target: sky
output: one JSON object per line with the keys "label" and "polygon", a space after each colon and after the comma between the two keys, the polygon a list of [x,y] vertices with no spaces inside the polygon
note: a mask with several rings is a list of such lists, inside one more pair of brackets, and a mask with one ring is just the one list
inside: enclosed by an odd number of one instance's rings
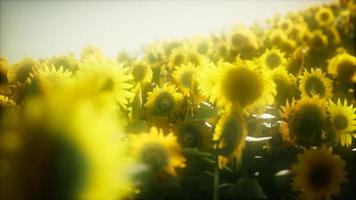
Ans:
{"label": "sky", "polygon": [[5,57],[11,62],[17,61],[26,55],[41,58],[72,52],[78,57],[83,47],[89,44],[97,46],[109,57],[116,57],[120,50],[125,50],[133,52],[138,51],[142,45],[158,40],[165,40],[175,38],[180,38],[216,32],[229,28],[238,23],[249,25],[255,21],[262,20],[272,16],[276,13],[284,14],[288,11],[302,9],[310,5],[329,1],[327,0],[238,0],[233,1],[221,0],[204,0],[183,1],[173,0],[165,1],[161,0],[105,1],[93,0],[89,1],[79,0],[70,1],[66,0],[58,1],[38,1],[0,0],[0,55]]}

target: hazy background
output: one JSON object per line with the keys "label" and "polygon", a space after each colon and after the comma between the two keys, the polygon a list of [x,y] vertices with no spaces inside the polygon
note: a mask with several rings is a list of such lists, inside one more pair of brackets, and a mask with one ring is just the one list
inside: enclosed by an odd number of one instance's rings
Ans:
{"label": "hazy background", "polygon": [[88,44],[93,44],[102,49],[105,54],[115,58],[119,50],[137,51],[142,44],[146,44],[152,41],[211,33],[230,27],[238,22],[248,25],[257,20],[262,20],[273,15],[278,12],[282,14],[288,11],[302,9],[309,5],[327,2],[331,0],[269,0],[205,1],[183,1],[175,0],[166,1],[160,0],[152,1],[85,1],[81,0],[71,1],[19,1],[8,1],[0,0],[0,55],[8,58],[11,63],[27,55],[39,58],[51,56],[71,51],[79,57],[82,47]]}

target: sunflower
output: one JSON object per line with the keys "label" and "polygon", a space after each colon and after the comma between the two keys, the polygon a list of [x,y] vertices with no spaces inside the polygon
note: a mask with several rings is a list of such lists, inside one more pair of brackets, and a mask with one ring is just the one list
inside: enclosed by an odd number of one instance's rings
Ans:
{"label": "sunflower", "polygon": [[245,145],[245,138],[247,134],[246,128],[241,115],[241,113],[231,112],[233,111],[228,111],[222,115],[216,125],[214,134],[213,139],[218,145],[219,153],[219,165],[221,169],[229,160],[235,158],[240,161],[243,149]]}
{"label": "sunflower", "polygon": [[212,41],[210,37],[201,36],[199,37],[194,38],[192,42],[196,51],[200,54],[203,55],[207,55],[207,56],[211,54],[212,52],[212,45],[213,45]]}
{"label": "sunflower", "polygon": [[288,74],[288,72],[283,67],[279,67],[272,70],[271,75],[272,80],[273,80],[276,85],[276,89],[277,93],[276,92],[275,100],[277,104],[282,105],[288,100],[292,100],[295,95],[296,97],[297,85],[296,79],[292,74]]}
{"label": "sunflower", "polygon": [[103,53],[102,52],[99,48],[94,45],[88,45],[84,47],[81,52],[81,60],[83,60],[88,56],[92,56],[97,58],[101,58],[103,57]]}
{"label": "sunflower", "polygon": [[273,44],[278,46],[284,42],[288,40],[288,38],[286,34],[283,30],[279,28],[274,28],[276,29],[272,29],[267,35],[267,39],[270,44]]}
{"label": "sunflower", "polygon": [[219,71],[217,75],[217,93],[214,99],[218,99],[218,104],[223,107],[229,105],[235,105],[243,107],[246,111],[251,112],[259,112],[263,111],[266,105],[273,104],[276,91],[274,82],[266,71],[257,67],[254,63],[250,62],[243,61],[239,58],[237,58],[236,62],[232,64],[231,63],[223,62],[218,62]]}
{"label": "sunflower", "polygon": [[316,13],[315,15],[315,19],[317,22],[319,26],[331,26],[334,21],[334,17],[333,13],[331,9],[326,7],[320,7]]}
{"label": "sunflower", "polygon": [[231,46],[232,50],[236,51],[236,55],[239,54],[242,56],[253,54],[255,51],[259,49],[259,45],[258,40],[254,32],[253,32],[247,28],[242,27],[238,27],[231,33],[230,34],[229,39],[229,43]]}
{"label": "sunflower", "polygon": [[57,69],[59,69],[61,66],[64,70],[68,70],[74,72],[78,69],[78,62],[74,55],[71,53],[67,53],[69,54],[64,55],[66,54],[55,56],[54,56],[46,60],[45,61],[46,64],[50,66],[52,66],[52,65]]}
{"label": "sunflower", "polygon": [[145,84],[150,83],[152,79],[152,75],[153,73],[150,65],[143,61],[136,61],[131,64],[131,73],[136,83]]}
{"label": "sunflower", "polygon": [[205,125],[204,122],[198,121],[185,121],[177,124],[175,128],[175,132],[174,132],[178,139],[178,141],[181,145],[182,147],[191,148],[196,148],[202,151],[207,151],[211,149],[212,145],[212,133],[210,132],[210,128]]}
{"label": "sunflower", "polygon": [[340,184],[346,181],[346,173],[344,170],[346,163],[337,155],[332,154],[331,150],[327,149],[324,145],[322,148],[316,149],[305,150],[303,154],[298,154],[298,163],[293,164],[291,168],[292,171],[295,175],[292,185],[293,190],[298,191],[302,191],[301,195],[301,199],[312,199],[314,200],[331,199],[333,195],[337,195],[340,191]]}
{"label": "sunflower", "polygon": [[9,69],[8,74],[8,78],[10,83],[17,83],[15,82],[23,83],[26,81],[33,69],[34,68],[39,66],[40,65],[39,61],[36,60],[30,57],[25,57],[20,61],[16,63]]}
{"label": "sunflower", "polygon": [[288,72],[296,76],[299,75],[302,71],[304,67],[304,60],[308,53],[308,49],[304,47],[297,47],[292,54],[288,59],[288,64],[287,62],[286,68]]}
{"label": "sunflower", "polygon": [[8,83],[8,81],[7,74],[9,70],[9,66],[6,58],[0,57],[0,85]]}
{"label": "sunflower", "polygon": [[129,101],[133,97],[133,93],[131,92],[132,84],[129,83],[133,78],[131,75],[127,74],[127,67],[126,69],[121,65],[112,60],[108,60],[103,58],[99,58],[92,56],[87,56],[79,65],[79,69],[76,78],[77,86],[81,88],[77,93],[82,93],[83,96],[88,95],[91,97],[98,95],[107,95],[111,98],[121,106],[125,108]]}
{"label": "sunflower", "polygon": [[348,107],[347,102],[346,98],[342,104],[339,98],[336,104],[330,100],[327,108],[332,126],[332,127],[335,132],[335,136],[336,142],[340,141],[341,145],[346,146],[350,146],[352,142],[352,137],[356,138],[355,129],[356,131],[356,109],[352,104]]}
{"label": "sunflower", "polygon": [[354,78],[356,74],[356,57],[347,53],[342,53],[335,56],[329,60],[328,69],[327,67],[328,73],[329,73],[338,78],[341,82],[350,83],[356,82],[356,79]]}
{"label": "sunflower", "polygon": [[11,108],[16,106],[15,102],[10,99],[6,96],[2,95],[0,95],[0,119],[1,117],[5,111],[6,109]]}
{"label": "sunflower", "polygon": [[181,154],[181,148],[177,142],[177,138],[171,132],[167,135],[163,135],[163,132],[154,127],[152,127],[148,133],[142,133],[138,135],[131,135],[129,143],[130,145],[130,152],[133,157],[137,159],[138,162],[146,165],[154,172],[165,171],[171,175],[176,176],[175,168],[185,168],[185,158]]}
{"label": "sunflower", "polygon": [[212,103],[217,101],[217,97],[216,95],[217,91],[216,82],[217,84],[216,76],[218,73],[218,69],[214,63],[210,62],[209,62],[196,69],[202,73],[197,73],[197,76],[198,88],[201,93],[208,101]]}
{"label": "sunflower", "polygon": [[182,48],[177,48],[173,49],[169,55],[168,60],[168,67],[170,67],[170,69],[174,69],[177,66],[179,66],[185,63],[186,61],[186,53],[185,49],[181,47]]}
{"label": "sunflower", "polygon": [[148,92],[147,103],[146,101],[145,106],[148,110],[153,116],[170,116],[176,112],[180,110],[179,109],[183,101],[183,96],[181,93],[177,92],[175,87],[173,85],[165,84],[162,88],[158,87],[154,88],[152,92]]}
{"label": "sunflower", "polygon": [[286,57],[285,59],[285,54],[278,49],[274,48],[270,50],[268,49],[266,50],[259,59],[262,66],[263,67],[267,69],[273,69],[278,67],[285,66],[287,62]]}
{"label": "sunflower", "polygon": [[125,66],[127,66],[134,60],[133,55],[132,55],[129,53],[125,51],[120,51],[117,56],[117,62],[124,65]]}
{"label": "sunflower", "polygon": [[310,35],[310,39],[308,45],[309,45],[311,49],[322,49],[326,47],[327,47],[328,43],[328,37],[320,30],[314,30]]}
{"label": "sunflower", "polygon": [[192,63],[187,63],[189,64],[184,64],[179,67],[176,67],[176,69],[173,73],[172,75],[179,87],[183,94],[187,96],[191,96],[190,95],[196,85],[196,79],[197,71],[195,67]]}
{"label": "sunflower", "polygon": [[287,105],[281,108],[280,114],[283,120],[280,126],[280,131],[284,139],[294,144],[305,145],[314,145],[320,143],[321,137],[325,127],[326,121],[326,106],[325,99],[321,99],[317,96],[311,98],[307,97],[301,99],[297,101],[293,101],[291,104],[287,103]]}
{"label": "sunflower", "polygon": [[317,95],[322,98],[327,98],[325,99],[331,98],[333,94],[332,93],[333,88],[332,81],[326,77],[324,72],[321,69],[317,68],[316,69],[312,68],[309,73],[306,69],[303,74],[303,75],[299,77],[299,89],[301,92],[301,96],[304,97],[312,97],[313,95]]}

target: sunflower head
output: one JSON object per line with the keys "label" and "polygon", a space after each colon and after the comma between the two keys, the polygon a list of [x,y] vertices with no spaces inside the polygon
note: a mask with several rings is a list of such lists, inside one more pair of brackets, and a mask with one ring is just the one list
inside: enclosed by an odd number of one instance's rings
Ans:
{"label": "sunflower head", "polygon": [[316,30],[311,33],[310,38],[308,45],[309,45],[311,49],[321,49],[327,47],[328,43],[328,37],[320,30]]}
{"label": "sunflower head", "polygon": [[10,99],[6,96],[2,95],[0,95],[0,120],[1,118],[7,109],[12,108],[16,106],[15,102]]}
{"label": "sunflower head", "polygon": [[276,85],[276,89],[277,93],[276,94],[275,100],[277,104],[282,105],[288,100],[291,101],[296,94],[297,88],[297,84],[296,79],[292,74],[288,74],[284,67],[280,67],[275,69],[271,72],[271,77],[274,82]]}
{"label": "sunflower head", "polygon": [[260,58],[261,65],[265,68],[268,69],[273,69],[278,67],[285,66],[287,62],[286,57],[285,59],[285,54],[278,49],[274,48],[270,50],[268,49],[264,52]]}
{"label": "sunflower head", "polygon": [[352,78],[355,76],[356,72],[356,57],[351,55],[347,53],[342,53],[335,56],[329,61],[328,68],[327,67],[328,73],[329,73],[338,78],[338,80],[344,83],[351,83],[356,81]]}
{"label": "sunflower head", "polygon": [[333,88],[332,81],[325,76],[325,74],[321,69],[317,68],[316,69],[312,68],[309,73],[306,69],[301,77],[300,75],[299,82],[299,88],[302,97],[311,97],[315,95],[317,95],[322,98],[331,98],[332,96],[332,92]]}
{"label": "sunflower head", "polygon": [[277,28],[272,30],[268,33],[268,37],[267,39],[269,43],[275,45],[280,46],[280,44],[281,44],[288,39],[287,35],[286,34],[283,30],[278,28],[277,30]]}
{"label": "sunflower head", "polygon": [[39,61],[36,60],[30,57],[25,57],[19,62],[14,64],[10,69],[8,73],[8,78],[10,82],[10,83],[14,83],[18,82],[23,83],[26,81],[33,69],[34,68],[39,66],[40,65]]}
{"label": "sunflower head", "polygon": [[258,40],[255,34],[250,30],[246,28],[242,27],[238,27],[230,34],[229,38],[229,42],[231,45],[232,50],[244,57],[254,52],[259,49],[259,45]]}
{"label": "sunflower head", "polygon": [[245,138],[247,133],[246,128],[243,122],[243,118],[241,113],[237,113],[229,111],[221,116],[215,128],[213,139],[217,144],[216,149],[218,147],[220,156],[219,157],[219,166],[222,167],[226,164],[225,162],[233,158],[241,159],[243,149],[245,145]]}
{"label": "sunflower head", "polygon": [[202,95],[211,103],[216,102],[217,98],[216,94],[217,90],[216,83],[217,83],[216,74],[218,74],[218,69],[216,65],[211,62],[208,62],[196,70],[201,72],[202,73],[197,73],[197,76],[198,88]]}
{"label": "sunflower head", "polygon": [[78,62],[74,56],[73,54],[66,54],[68,55],[63,55],[55,56],[47,60],[46,61],[46,62],[48,66],[52,66],[52,65],[58,70],[59,68],[63,68],[63,70],[66,70],[74,72],[78,69]]}
{"label": "sunflower head", "polygon": [[178,123],[175,129],[175,135],[177,136],[178,140],[182,147],[191,148],[196,148],[202,151],[207,151],[211,149],[212,145],[212,134],[209,127],[206,126],[203,122],[197,121],[185,121],[181,123]]}
{"label": "sunflower head", "polygon": [[120,51],[117,56],[117,60],[116,58],[117,62],[118,62],[124,65],[125,66],[129,65],[133,60],[134,60],[133,55],[132,55],[128,52],[124,51]]}
{"label": "sunflower head", "polygon": [[152,79],[152,71],[151,66],[146,63],[147,62],[141,61],[137,61],[132,63],[131,72],[132,75],[135,81],[135,82],[145,84],[150,83],[150,82]]}
{"label": "sunflower head", "polygon": [[145,106],[148,110],[153,116],[162,117],[166,116],[166,117],[170,116],[179,110],[180,107],[183,101],[183,96],[182,94],[177,92],[175,87],[172,85],[166,84],[161,88],[157,86],[157,87],[153,89],[153,91],[148,93],[147,101],[145,105]]}
{"label": "sunflower head", "polygon": [[185,63],[186,61],[186,52],[184,48],[175,48],[177,49],[173,49],[169,55],[168,60],[168,66],[172,69],[173,69],[177,66],[179,66]]}
{"label": "sunflower head", "polygon": [[0,57],[0,85],[8,83],[8,79],[7,74],[9,70],[9,65],[6,58]]}
{"label": "sunflower head", "polygon": [[171,133],[164,135],[162,131],[154,127],[152,127],[148,133],[142,133],[138,135],[131,135],[130,140],[131,153],[133,157],[137,159],[138,162],[147,166],[152,172],[156,172],[165,171],[170,174],[174,176],[176,175],[175,168],[181,168],[185,167],[185,158],[181,154],[181,148],[177,142],[177,138]]}
{"label": "sunflower head", "polygon": [[245,62],[238,58],[235,64],[224,62],[218,63],[219,71],[217,83],[217,91],[218,91],[216,99],[219,99],[218,102],[221,105],[238,105],[246,109],[246,111],[251,111],[253,110],[258,112],[262,110],[265,106],[274,102],[274,95],[276,94],[275,85],[273,81],[266,71],[257,67],[254,63],[250,62]]}
{"label": "sunflower head", "polygon": [[98,58],[104,57],[103,56],[103,54],[101,50],[97,47],[93,45],[88,45],[84,47],[81,52],[81,59],[83,60],[88,56],[92,56]]}
{"label": "sunflower head", "polygon": [[212,51],[212,41],[210,37],[209,37],[199,36],[201,37],[196,37],[193,41],[193,42],[195,49],[199,54],[204,55],[210,55]]}
{"label": "sunflower head", "polygon": [[341,143],[341,145],[346,146],[350,146],[352,142],[352,137],[356,138],[356,134],[354,133],[356,129],[356,109],[352,104],[348,106],[347,104],[347,100],[345,99],[343,103],[342,103],[339,98],[336,104],[331,100],[330,99],[327,108],[331,125],[335,135],[335,141]]}
{"label": "sunflower head", "polygon": [[281,109],[281,115],[284,119],[280,127],[280,131],[282,134],[285,140],[289,141],[295,144],[308,146],[313,145],[319,144],[321,141],[321,137],[325,127],[326,121],[326,105],[325,100],[316,96],[311,98],[303,98],[297,101],[293,101],[292,103],[287,105]]}
{"label": "sunflower head", "polygon": [[293,164],[291,168],[292,171],[295,175],[292,185],[293,190],[298,191],[302,191],[301,198],[304,199],[331,199],[333,195],[337,195],[340,191],[340,184],[346,181],[346,172],[343,170],[346,164],[338,155],[334,155],[327,147],[323,146],[322,148],[316,149],[305,150],[303,154],[298,154],[298,163]]}
{"label": "sunflower head", "polygon": [[326,7],[320,7],[316,13],[315,15],[315,19],[317,22],[319,26],[331,26],[334,21],[334,17],[333,13],[331,9]]}
{"label": "sunflower head", "polygon": [[173,77],[177,83],[177,84],[184,95],[189,96],[193,90],[193,89],[196,85],[196,78],[197,72],[196,68],[192,63],[188,63],[188,64],[181,65],[180,67],[176,67],[176,69],[173,73]]}

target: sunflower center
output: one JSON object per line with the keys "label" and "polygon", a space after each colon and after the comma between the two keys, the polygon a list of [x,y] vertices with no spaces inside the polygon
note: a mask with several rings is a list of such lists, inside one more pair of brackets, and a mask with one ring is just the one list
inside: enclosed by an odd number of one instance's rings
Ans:
{"label": "sunflower center", "polygon": [[114,80],[112,78],[108,78],[103,85],[101,89],[101,91],[112,91],[114,87],[115,83],[114,85]]}
{"label": "sunflower center", "polygon": [[292,134],[296,134],[298,136],[297,140],[312,139],[314,135],[317,138],[321,138],[319,137],[321,133],[324,120],[322,112],[318,106],[310,104],[307,104],[303,106],[293,115],[292,115],[290,123],[289,123]]}
{"label": "sunflower center", "polygon": [[312,76],[306,80],[305,87],[306,93],[307,91],[308,96],[313,96],[313,94],[317,94],[321,96],[322,98],[325,94],[325,87],[323,83],[320,79],[320,78]]}
{"label": "sunflower center", "polygon": [[137,64],[133,67],[132,74],[135,80],[136,81],[138,82],[143,80],[146,74],[146,67],[142,64]]}
{"label": "sunflower center", "polygon": [[198,128],[192,125],[188,125],[183,127],[182,128],[180,132],[181,132],[181,141],[183,145],[184,146],[190,148],[198,147],[200,145],[202,138],[202,134]]}
{"label": "sunflower center", "polygon": [[332,172],[329,166],[325,163],[321,163],[315,166],[312,166],[308,174],[308,178],[310,186],[317,190],[320,189],[324,188],[328,186],[332,178]]}
{"label": "sunflower center", "polygon": [[222,88],[224,92],[226,97],[232,102],[238,102],[241,106],[245,106],[257,100],[261,95],[263,87],[263,84],[260,79],[257,72],[244,68],[240,67],[240,68],[233,69],[228,72]]}
{"label": "sunflower center", "polygon": [[220,140],[221,140],[222,144],[224,144],[223,148],[221,149],[220,153],[225,156],[229,156],[236,148],[241,140],[242,134],[242,129],[238,121],[235,117],[231,117],[224,123]]}
{"label": "sunflower center", "polygon": [[244,44],[248,39],[245,35],[238,33],[237,33],[233,35],[231,39],[231,44],[232,42],[233,46],[238,47],[240,45]]}
{"label": "sunflower center", "polygon": [[193,72],[189,71],[187,71],[183,73],[182,74],[180,78],[181,85],[186,88],[191,88],[192,84]]}
{"label": "sunflower center", "polygon": [[274,53],[270,53],[267,57],[266,59],[266,63],[268,67],[272,69],[277,67],[281,64],[281,60],[279,56],[280,55],[278,55]]}
{"label": "sunflower center", "polygon": [[348,124],[348,122],[347,118],[343,115],[338,115],[334,117],[333,122],[334,125],[337,130],[342,130],[346,128],[347,128]]}
{"label": "sunflower center", "polygon": [[173,62],[174,66],[181,66],[179,65],[183,64],[184,60],[184,56],[181,54],[177,54],[174,58]]}
{"label": "sunflower center", "polygon": [[140,156],[140,160],[144,163],[150,166],[154,171],[158,171],[163,169],[168,165],[169,161],[169,157],[168,153],[165,148],[161,145],[157,143],[149,143],[151,144],[147,144],[141,149]]}
{"label": "sunflower center", "polygon": [[165,115],[168,113],[172,112],[172,111],[174,108],[175,104],[175,100],[174,98],[170,93],[166,92],[162,92],[157,98],[154,104],[155,111],[158,113],[155,113],[161,115]]}
{"label": "sunflower center", "polygon": [[322,12],[321,14],[321,18],[324,22],[328,21],[330,16],[329,13],[325,12]]}
{"label": "sunflower center", "polygon": [[356,70],[356,66],[354,66],[352,62],[347,60],[344,60],[340,62],[337,67],[337,74],[340,80],[345,81],[350,81],[352,77]]}
{"label": "sunflower center", "polygon": [[197,47],[197,51],[201,54],[206,54],[208,50],[208,44],[204,42],[200,42],[202,43],[199,43]]}

